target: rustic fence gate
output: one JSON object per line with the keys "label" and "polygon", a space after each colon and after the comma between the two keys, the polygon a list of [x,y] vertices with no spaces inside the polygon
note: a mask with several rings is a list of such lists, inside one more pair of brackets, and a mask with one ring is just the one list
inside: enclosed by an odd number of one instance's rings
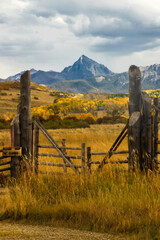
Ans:
{"label": "rustic fence gate", "polygon": [[[129,169],[134,171],[136,168],[147,171],[148,169],[153,170],[158,170],[158,165],[160,161],[158,161],[158,155],[160,152],[158,149],[158,145],[160,142],[158,139],[158,116],[160,111],[158,98],[154,98],[154,104],[149,96],[141,91],[141,74],[139,69],[135,66],[131,66],[129,70],[129,119],[126,125],[119,135],[116,140],[108,151],[99,153],[93,152],[89,146],[87,149],[87,158],[85,154],[85,143],[82,143],[81,147],[75,148],[66,146],[64,139],[62,142],[62,146],[59,146],[55,140],[51,136],[38,119],[35,119],[34,124],[35,131],[34,144],[33,143],[33,127],[31,117],[31,106],[30,83],[30,72],[26,71],[21,77],[20,85],[21,93],[21,100],[18,109],[17,115],[13,120],[11,124],[11,146],[10,153],[8,152],[4,156],[5,149],[0,150],[1,153],[0,160],[5,160],[0,163],[0,167],[6,166],[8,167],[0,168],[0,172],[11,171],[11,176],[16,178],[21,172],[26,170],[25,168],[24,160],[30,165],[34,165],[35,174],[38,174],[39,170],[39,165],[43,165],[59,167],[63,168],[63,172],[67,174],[67,168],[71,168],[74,173],[78,174],[85,173],[87,168],[90,173],[92,164],[97,164],[99,171],[106,163],[128,163]],[[39,161],[39,157],[54,157],[63,159],[63,163]],[[125,151],[116,151],[126,136],[128,136],[128,149]],[[109,159],[115,154],[129,154],[128,159],[113,161]],[[50,145],[41,145],[39,142],[39,132],[41,132],[46,138],[49,141]],[[56,154],[52,153],[42,153],[38,151],[43,148],[56,149]],[[71,149],[74,150],[78,150],[82,153],[78,155],[69,155],[66,151]],[[100,161],[92,161],[92,155],[100,155],[105,157]],[[75,164],[73,159],[80,159],[82,164]],[[20,151],[16,154],[15,154],[16,148]],[[34,153],[33,150],[33,144],[34,146]]]}
{"label": "rustic fence gate", "polygon": [[[82,173],[83,175],[85,172],[85,165],[86,167],[85,160],[85,143],[82,143],[81,147],[77,148],[73,147],[66,147],[65,140],[64,138],[62,141],[62,146],[59,146],[56,141],[55,141],[44,127],[39,121],[36,117],[35,121],[35,132],[34,151],[34,164],[35,174],[38,174],[38,172],[43,173],[48,173],[43,171],[39,171],[39,165],[57,167],[63,168],[65,174],[66,172],[67,174],[67,168],[71,168],[72,169],[74,173],[78,174]],[[44,158],[50,157],[55,158],[59,158],[63,159],[63,163],[51,162],[43,162],[39,161],[39,157],[46,157]],[[39,140],[39,130],[43,134],[50,143],[52,145],[40,145]],[[81,155],[77,156],[73,155],[68,155],[66,152],[67,148],[69,150],[77,150],[81,151]],[[43,149],[41,148],[54,149],[55,149],[57,153],[39,153],[39,149]],[[77,165],[72,161],[75,159],[80,159],[81,161],[81,165]],[[78,169],[82,169],[80,173]],[[55,172],[51,172],[49,173],[53,173]]]}

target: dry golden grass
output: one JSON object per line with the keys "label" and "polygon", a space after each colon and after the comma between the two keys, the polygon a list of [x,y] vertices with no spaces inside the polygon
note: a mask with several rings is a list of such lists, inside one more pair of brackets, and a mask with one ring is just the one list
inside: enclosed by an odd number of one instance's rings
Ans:
{"label": "dry golden grass", "polygon": [[[0,198],[0,220],[9,218],[15,220],[26,219],[26,221],[52,224],[53,225],[66,226],[106,232],[111,231],[126,233],[127,232],[140,232],[140,239],[155,239],[159,236],[160,214],[160,176],[149,172],[148,176],[141,173],[135,173],[131,174],[122,170],[119,166],[114,167],[108,164],[102,172],[79,177],[75,175],[68,176],[61,176],[39,175],[37,179],[32,176],[29,178],[23,178],[20,183],[9,184],[9,193],[6,195],[5,200]],[[86,142],[86,146],[91,146],[94,152],[108,151],[116,138],[124,126],[123,124],[118,124],[114,125],[94,125],[87,129],[83,129],[49,130],[49,132],[60,146],[62,138],[65,138],[68,146],[80,147],[82,142]],[[4,141],[8,145],[9,130],[1,131],[0,138],[1,146]],[[127,150],[127,137],[118,150]],[[44,136],[40,134],[40,144],[49,144]],[[48,159],[43,158],[43,161],[53,161]],[[136,233],[132,239],[136,239],[137,235]],[[47,150],[48,153],[54,150]],[[59,162],[59,158],[55,161]]]}
{"label": "dry golden grass", "polygon": [[[19,104],[20,96],[19,82],[12,81],[2,82],[0,84],[0,112],[2,115],[8,113],[6,112],[12,113],[16,113],[17,111],[17,105]],[[35,84],[31,83],[31,106],[34,107],[39,107],[37,106],[52,104],[55,98],[49,94],[53,91],[43,87],[39,86]]]}
{"label": "dry golden grass", "polygon": [[[60,146],[62,145],[61,143],[62,139],[66,139],[66,143],[67,147],[80,147],[83,142],[86,144],[86,148],[91,146],[91,151],[94,152],[107,152],[110,148],[125,125],[123,124],[117,124],[113,125],[109,124],[110,125],[93,125],[92,124],[90,128],[81,129],[83,128],[77,129],[65,129],[49,130],[49,133]],[[63,160],[59,158],[41,157],[39,157],[39,161],[53,162],[58,163],[63,163]],[[55,171],[62,172],[63,170],[62,168],[50,167],[45,167],[40,166],[40,170],[50,170],[51,172],[51,169]],[[127,136],[122,143],[118,150],[128,150]],[[124,155],[118,155],[112,156],[111,160],[126,160],[127,156],[126,154]],[[75,155],[79,156],[81,155],[81,151],[73,150],[67,150],[67,154],[76,156]],[[40,149],[41,154],[42,153],[46,153],[59,154],[53,149]],[[40,144],[46,145],[50,144],[49,143],[45,137],[41,134],[40,135]],[[92,160],[101,161],[104,157],[104,155],[100,156],[92,156]],[[74,160],[72,161],[76,164],[81,165],[81,160]],[[98,167],[95,165],[91,168],[94,169]],[[68,172],[72,172],[72,170],[68,170]]]}

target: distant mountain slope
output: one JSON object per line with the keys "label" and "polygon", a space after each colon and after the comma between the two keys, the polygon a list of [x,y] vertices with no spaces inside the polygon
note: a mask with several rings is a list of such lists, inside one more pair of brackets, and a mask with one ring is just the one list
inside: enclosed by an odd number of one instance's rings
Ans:
{"label": "distant mountain slope", "polygon": [[[100,64],[93,60],[83,55],[73,64],[74,65],[65,68],[62,72],[48,71],[44,71],[32,69],[30,70],[31,74],[31,81],[38,84],[42,84],[49,85],[59,81],[68,80],[79,79],[83,79],[91,77],[105,75],[111,73],[111,72],[108,68],[101,64]],[[23,70],[22,72],[17,74],[13,76],[8,77],[8,80],[20,80],[21,75],[25,72]]]}
{"label": "distant mountain slope", "polygon": [[[23,71],[13,76],[8,77],[7,80],[20,80],[21,76],[25,71]],[[30,72],[31,76],[37,72],[38,71],[34,69],[30,69]]]}
{"label": "distant mountain slope", "polygon": [[142,77],[142,88],[145,90],[151,89],[155,89],[160,88],[160,64],[155,64],[153,65],[144,67],[140,67],[140,69]]}
{"label": "distant mountain slope", "polygon": [[[112,72],[106,67],[89,58],[84,55],[82,55],[73,65],[65,68],[62,72],[48,71],[44,71],[32,69],[30,70],[31,74],[31,81],[38,84],[43,84],[51,88],[56,89],[62,91],[67,91],[75,93],[85,93],[89,92],[106,93],[128,93],[129,83],[129,77],[127,72],[117,74]],[[151,89],[156,89],[160,88],[160,64],[155,64],[150,66],[144,67],[140,67],[142,78],[142,89],[146,90]],[[21,75],[24,71],[13,76],[8,77],[8,80],[19,80]]]}
{"label": "distant mountain slope", "polygon": [[121,74],[109,74],[105,76],[95,77],[85,79],[73,80],[68,80],[54,83],[54,84],[48,86],[48,87],[62,91],[66,91],[75,93],[75,94],[79,93],[83,93],[84,94],[89,92],[98,93],[127,93],[128,91],[129,84],[128,75],[127,73],[123,73]]}
{"label": "distant mountain slope", "polygon": [[55,82],[59,81],[60,79],[59,74],[58,72],[50,71],[47,72],[39,70],[40,71],[38,71],[35,73],[31,75],[31,81],[38,84],[46,84],[44,85],[48,84],[46,85],[53,84]]}

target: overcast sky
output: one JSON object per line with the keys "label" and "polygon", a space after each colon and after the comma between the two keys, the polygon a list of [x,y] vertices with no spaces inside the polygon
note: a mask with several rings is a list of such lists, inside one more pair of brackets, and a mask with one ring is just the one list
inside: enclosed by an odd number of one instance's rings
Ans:
{"label": "overcast sky", "polygon": [[111,71],[118,72],[127,71],[131,64],[142,66],[160,63],[160,0],[154,0],[150,1],[148,0],[0,0],[0,77],[5,78],[18,72],[32,68],[44,70],[62,71],[64,67],[71,65],[83,54],[94,60],[107,66]]}

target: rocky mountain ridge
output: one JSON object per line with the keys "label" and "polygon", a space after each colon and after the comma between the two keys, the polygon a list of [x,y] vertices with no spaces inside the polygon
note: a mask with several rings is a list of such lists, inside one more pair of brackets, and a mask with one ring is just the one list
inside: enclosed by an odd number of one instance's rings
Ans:
{"label": "rocky mountain ridge", "polygon": [[[101,93],[128,93],[129,83],[129,77],[127,72],[116,74],[118,73],[114,73],[106,67],[89,58],[84,55],[82,55],[73,65],[65,68],[61,72],[49,71],[45,71],[32,69],[30,70],[31,74],[31,81],[38,84],[43,84],[50,88],[62,91],[66,91],[76,93],[98,92]],[[155,89],[160,88],[160,64],[156,64],[144,67],[140,67],[142,78],[142,89],[146,90],[149,89]],[[8,80],[19,80],[21,75],[24,71],[13,76],[8,77]]]}

